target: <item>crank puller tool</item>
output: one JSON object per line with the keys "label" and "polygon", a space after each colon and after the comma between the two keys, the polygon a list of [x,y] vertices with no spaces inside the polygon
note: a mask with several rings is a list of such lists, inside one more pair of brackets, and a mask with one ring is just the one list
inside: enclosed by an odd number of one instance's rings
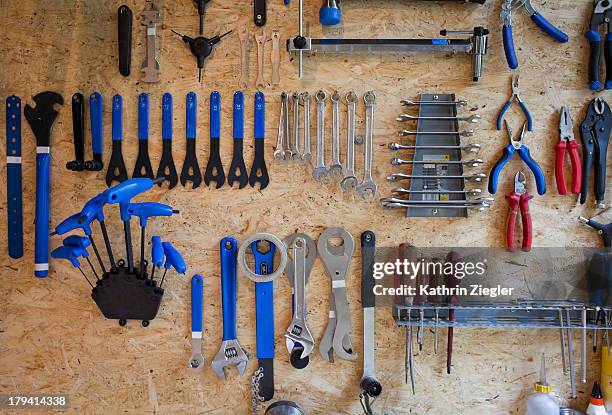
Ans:
{"label": "crank puller tool", "polygon": [[127,172],[122,154],[122,96],[117,94],[113,97],[112,104],[112,151],[106,176],[106,183],[109,188],[115,181],[121,183],[127,180],[128,178]]}
{"label": "crank puller tool", "polygon": [[267,10],[266,0],[254,0],[254,22],[256,26],[261,27],[266,24],[267,16]]}
{"label": "crank puller tool", "polygon": [[[259,383],[260,387],[259,394],[263,399],[263,401],[268,401],[272,399],[274,394],[274,371],[273,367],[274,353],[274,281],[266,282],[255,282],[256,308],[256,335],[257,355],[259,367],[262,369],[262,376]],[[261,241],[256,241],[251,244],[251,248],[254,258],[254,264],[255,272],[261,275],[269,275],[273,270],[274,258],[276,250],[276,246],[270,242],[268,252],[263,252],[259,250],[258,245]]]}
{"label": "crank puller tool", "polygon": [[184,162],[182,168],[180,180],[184,188],[189,180],[192,184],[192,188],[195,189],[201,184],[202,178],[196,154],[196,131],[197,119],[196,115],[197,111],[197,95],[193,92],[189,92],[186,97],[186,150]]}
{"label": "crank puller tool", "polygon": [[160,236],[152,236],[151,241],[151,263],[152,261],[151,281],[154,281],[155,270],[162,267],[164,262],[164,252],[162,242]]}
{"label": "crank puller tool", "polygon": [[23,220],[22,181],[22,160],[21,155],[22,151],[21,146],[22,138],[21,115],[21,101],[19,97],[12,95],[6,98],[6,135],[7,141],[6,145],[7,165],[7,208],[8,230],[7,239],[9,256],[14,259],[22,258],[23,254]]}
{"label": "crank puller tool", "polygon": [[206,58],[212,53],[215,44],[217,44],[224,37],[232,32],[231,30],[219,36],[215,36],[209,39],[201,36],[200,37],[192,38],[186,35],[182,35],[172,29],[172,32],[179,36],[185,43],[189,45],[191,53],[196,57],[198,70],[198,82],[201,82],[201,78],[202,72]]}
{"label": "crank puller tool", "polygon": [[249,177],[249,184],[254,188],[256,183],[260,184],[259,190],[265,189],[269,183],[269,178],[266,166],[265,159],[264,141],[265,135],[265,95],[260,91],[255,94],[254,103],[255,107],[254,112],[254,142],[255,146],[254,153],[254,157]]}
{"label": "crank puller tool", "polygon": [[118,38],[119,60],[119,72],[126,77],[130,75],[131,66],[132,36],[133,14],[130,8],[126,5],[123,5],[118,8]]}
{"label": "crank puller tool", "polygon": [[375,367],[375,300],[374,287],[376,283],[374,277],[374,268],[376,249],[376,235],[371,231],[365,231],[361,236],[362,263],[361,278],[361,296],[363,312],[363,343],[364,363],[363,374],[360,383],[361,392],[360,397],[361,405],[366,413],[372,413],[370,398],[374,399],[382,393],[382,387],[376,378]]}
{"label": "crank puller tool", "polygon": [[204,177],[204,181],[207,186],[209,186],[211,181],[216,182],[216,187],[217,189],[223,186],[225,182],[225,175],[221,161],[219,152],[220,142],[220,108],[221,104],[220,99],[220,93],[217,91],[212,91],[210,98],[210,149],[209,158]]}
{"label": "crank puller tool", "polygon": [[102,94],[95,92],[90,95],[90,123],[92,139],[92,160],[85,161],[85,170],[90,171],[100,171],[103,167],[102,155],[103,141],[103,107]]}
{"label": "crank puller tool", "polygon": [[66,163],[66,169],[73,171],[81,171],[85,169],[84,150],[85,122],[85,113],[84,98],[81,93],[75,93],[72,97],[72,110],[73,132],[73,138],[75,153],[75,160]]}
{"label": "crank puller tool", "polygon": [[203,279],[201,275],[197,274],[193,276],[191,283],[191,308],[192,330],[192,352],[187,366],[195,371],[201,371],[204,367],[204,358],[202,354],[202,333],[203,329],[202,324],[202,316],[203,312],[202,308],[203,304]]}
{"label": "crank puller tool", "polygon": [[[162,98],[162,147],[163,145],[162,155],[156,177],[163,179],[169,183],[169,189],[174,188],[178,182],[178,178],[176,169],[172,155],[172,95],[169,93],[165,93]],[[162,183],[161,182],[157,185],[161,187]]]}
{"label": "crank puller tool", "polygon": [[239,189],[244,188],[248,183],[247,171],[244,163],[243,154],[244,124],[244,97],[242,92],[238,91],[234,93],[233,110],[233,134],[234,138],[233,149],[233,156],[228,175],[228,183],[231,188],[236,180],[239,184]]}
{"label": "crank puller tool", "polygon": [[205,12],[205,8],[206,4],[211,0],[194,0],[194,2],[198,10],[199,18],[199,35],[203,35],[204,22]]}
{"label": "crank puller tool", "polygon": [[139,147],[138,154],[132,178],[149,178],[153,180],[154,176],[148,152],[148,141],[149,119],[149,101],[148,94],[142,92],[139,97],[138,126],[138,133]]}
{"label": "crank puller tool", "polygon": [[222,380],[226,380],[224,369],[228,366],[237,366],[240,376],[242,377],[246,369],[248,358],[238,342],[236,332],[236,301],[237,253],[238,249],[237,242],[234,238],[227,237],[220,240],[221,266],[222,304],[223,308],[223,340],[220,348],[211,364],[213,370]]}
{"label": "crank puller tool", "polygon": [[47,277],[49,267],[48,254],[50,194],[50,167],[51,163],[50,148],[51,129],[58,113],[53,107],[58,104],[63,105],[64,101],[62,96],[54,92],[48,91],[37,94],[32,98],[37,106],[31,107],[28,103],[24,109],[24,115],[30,126],[36,138],[36,198],[35,221],[35,276],[41,278]]}

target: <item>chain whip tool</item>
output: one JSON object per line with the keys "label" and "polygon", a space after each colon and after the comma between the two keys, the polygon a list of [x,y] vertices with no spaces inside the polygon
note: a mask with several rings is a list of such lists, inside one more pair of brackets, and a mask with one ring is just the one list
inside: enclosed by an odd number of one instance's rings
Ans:
{"label": "chain whip tool", "polygon": [[374,150],[373,137],[374,109],[376,104],[376,96],[373,91],[369,91],[364,94],[364,100],[366,108],[366,118],[364,154],[364,179],[356,188],[357,192],[362,199],[365,199],[365,195],[367,190],[371,191],[373,197],[375,197],[377,192],[377,187],[373,180],[372,175],[373,153]]}
{"label": "chain whip tool", "polygon": [[350,91],[346,96],[345,99],[347,103],[347,141],[345,165],[343,172],[343,178],[341,182],[341,186],[344,192],[358,185],[358,181],[355,175],[355,154],[354,150],[355,142],[355,122],[356,106],[358,98],[354,91]]}
{"label": "chain whip tool", "polygon": [[317,138],[316,161],[316,165],[312,173],[313,177],[318,181],[322,180],[328,176],[329,172],[325,165],[325,125],[324,121],[325,115],[325,102],[327,97],[324,91],[320,90],[316,93],[317,109]]}
{"label": "chain whip tool", "polygon": [[311,98],[308,92],[305,92],[300,95],[300,99],[303,106],[303,120],[304,138],[303,136],[304,144],[304,150],[302,156],[302,160],[309,162],[312,160],[311,143],[310,118],[310,110]]}
{"label": "chain whip tool", "polygon": [[260,381],[263,376],[263,368],[259,367],[253,374],[251,380],[252,405],[252,414],[257,415],[257,404],[264,401],[264,398],[260,396],[259,392],[260,388]]}
{"label": "chain whip tool", "polygon": [[202,319],[203,285],[203,279],[201,275],[195,274],[191,281],[192,322],[192,352],[188,366],[195,371],[201,371],[204,366],[204,358],[202,354]]}
{"label": "chain whip tool", "polygon": [[341,176],[343,170],[340,161],[340,132],[339,113],[340,95],[338,91],[334,91],[331,96],[332,108],[332,158],[329,170],[330,175],[334,175]]}

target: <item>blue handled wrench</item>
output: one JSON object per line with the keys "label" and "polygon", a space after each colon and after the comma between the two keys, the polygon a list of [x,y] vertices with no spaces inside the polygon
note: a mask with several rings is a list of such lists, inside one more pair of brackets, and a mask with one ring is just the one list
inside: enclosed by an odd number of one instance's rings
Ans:
{"label": "blue handled wrench", "polygon": [[199,371],[203,369],[204,359],[202,352],[202,314],[203,292],[203,279],[201,275],[197,274],[193,276],[191,283],[192,320],[192,353],[189,359],[189,363],[188,367],[196,371]]}

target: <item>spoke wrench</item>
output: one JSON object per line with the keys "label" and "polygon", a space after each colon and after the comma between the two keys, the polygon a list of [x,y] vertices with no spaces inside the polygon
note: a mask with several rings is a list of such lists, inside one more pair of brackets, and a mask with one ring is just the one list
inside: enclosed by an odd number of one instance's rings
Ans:
{"label": "spoke wrench", "polygon": [[202,352],[202,319],[203,285],[203,279],[201,275],[197,274],[192,278],[191,285],[192,317],[192,353],[189,359],[189,368],[199,371],[203,369],[204,359]]}

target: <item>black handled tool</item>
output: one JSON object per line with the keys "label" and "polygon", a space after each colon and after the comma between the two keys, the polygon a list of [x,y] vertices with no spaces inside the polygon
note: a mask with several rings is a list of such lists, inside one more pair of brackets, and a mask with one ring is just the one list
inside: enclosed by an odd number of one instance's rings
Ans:
{"label": "black handled tool", "polygon": [[149,103],[148,94],[142,92],[139,97],[138,128],[138,142],[139,146],[137,159],[132,176],[132,178],[144,178],[142,177],[153,179],[154,177],[152,168],[148,152],[148,140],[149,118]]}
{"label": "black handled tool", "polygon": [[203,36],[204,18],[205,12],[205,8],[206,4],[211,0],[194,0],[194,4],[195,4],[198,10],[199,18],[199,34]]}
{"label": "black handled tool", "polygon": [[254,22],[256,26],[260,27],[266,25],[266,8],[267,10],[266,0],[254,0]]}
{"label": "black handled tool", "polygon": [[601,88],[600,73],[600,67],[601,45],[602,38],[599,29],[601,25],[605,25],[605,35],[604,50],[606,70],[606,77],[604,89],[608,90],[612,89],[612,35],[609,31],[610,27],[610,19],[612,19],[612,2],[609,0],[596,0],[589,30],[584,35],[588,39],[590,46],[590,53],[588,69],[589,73],[589,85],[591,90],[597,91]]}
{"label": "black handled tool", "polygon": [[196,153],[196,143],[197,97],[194,92],[189,92],[186,97],[186,150],[184,162],[182,168],[180,180],[184,188],[189,180],[192,184],[192,188],[195,189],[201,184],[202,176],[200,171]]}
{"label": "black handled tool", "polygon": [[108,167],[106,178],[106,183],[109,188],[115,180],[120,183],[126,181],[128,178],[127,172],[122,154],[122,96],[117,94],[113,97],[112,104],[112,152]]}
{"label": "black handled tool", "polygon": [[265,189],[269,183],[269,177],[266,166],[265,159],[264,143],[265,133],[265,95],[260,91],[255,94],[254,102],[255,106],[254,115],[254,140],[255,146],[254,157],[249,178],[249,184],[254,188],[256,183],[260,184],[260,190]]}
{"label": "black handled tool", "polygon": [[[158,179],[162,178],[169,183],[169,188],[171,189],[175,187],[178,182],[178,178],[176,169],[172,155],[172,95],[169,93],[165,93],[162,98],[162,146],[163,144],[162,155],[156,176]],[[161,182],[157,184],[161,187]]]}
{"label": "black handled tool", "polygon": [[118,37],[119,59],[119,72],[126,77],[130,75],[131,63],[132,35],[133,14],[130,8],[126,5],[121,5],[118,10]]}
{"label": "black handled tool", "polygon": [[238,91],[234,93],[233,114],[233,134],[234,138],[233,151],[233,156],[230,168],[228,174],[228,185],[233,186],[234,182],[238,182],[240,190],[248,184],[248,177],[243,157],[244,122],[244,96],[242,92]]}
{"label": "black handled tool", "polygon": [[80,93],[75,93],[72,97],[72,110],[73,132],[73,137],[75,153],[75,159],[66,163],[66,169],[73,171],[80,171],[84,170],[84,163],[85,165],[84,154],[85,115],[84,96]]}
{"label": "black handled tool", "polygon": [[220,145],[220,108],[221,104],[220,99],[220,93],[217,91],[212,91],[210,98],[210,149],[209,158],[204,177],[204,182],[208,187],[212,181],[215,181],[217,189],[223,186],[225,182],[225,175],[220,157],[219,149]]}
{"label": "black handled tool", "polygon": [[191,53],[196,57],[198,70],[198,81],[201,82],[201,78],[202,72],[206,58],[212,53],[215,44],[217,44],[224,37],[232,32],[231,30],[219,36],[214,36],[211,38],[201,37],[192,38],[186,35],[182,35],[172,29],[172,32],[181,37],[184,42],[189,45]]}

